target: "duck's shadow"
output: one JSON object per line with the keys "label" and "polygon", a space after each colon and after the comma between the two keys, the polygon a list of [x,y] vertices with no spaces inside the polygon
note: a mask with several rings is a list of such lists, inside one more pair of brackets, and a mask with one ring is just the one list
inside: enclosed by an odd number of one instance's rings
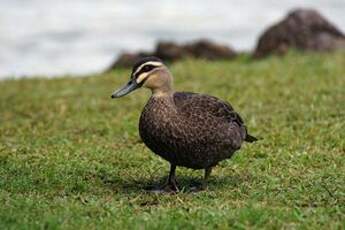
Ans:
{"label": "duck's shadow", "polygon": [[[167,177],[163,175],[162,177],[146,178],[128,178],[124,179],[120,177],[113,177],[107,180],[101,177],[101,180],[104,186],[113,190],[116,190],[117,192],[126,194],[131,193],[150,192],[151,190],[159,188],[166,183]],[[211,191],[226,188],[233,188],[238,186],[242,183],[247,180],[247,179],[238,175],[234,175],[232,176],[224,176],[220,177],[214,176],[209,179],[207,185],[207,190]],[[184,193],[188,193],[195,192],[195,187],[201,187],[202,182],[202,178],[199,178],[186,175],[179,175],[177,179],[180,192]],[[205,189],[200,189],[198,191],[202,191]]]}

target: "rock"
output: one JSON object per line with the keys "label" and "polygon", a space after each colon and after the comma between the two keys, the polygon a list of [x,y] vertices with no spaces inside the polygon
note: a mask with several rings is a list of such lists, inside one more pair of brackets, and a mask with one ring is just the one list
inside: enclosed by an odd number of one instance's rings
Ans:
{"label": "rock", "polygon": [[155,50],[154,55],[165,61],[174,61],[184,58],[182,57],[190,56],[185,48],[181,45],[179,45],[176,43],[168,41],[160,41],[162,42],[158,42],[158,43]]}
{"label": "rock", "polygon": [[193,57],[197,58],[201,58],[210,60],[229,59],[233,58],[236,56],[236,52],[229,47],[224,45],[217,44],[205,39],[204,39],[185,45],[185,49],[188,51],[185,53],[190,53]]}
{"label": "rock", "polygon": [[165,61],[173,61],[188,57],[201,58],[210,60],[227,59],[233,58],[237,54],[230,47],[223,45],[217,44],[206,39],[201,39],[196,41],[180,45],[176,43],[172,42],[159,42],[155,51],[154,54],[158,57]]}
{"label": "rock", "polygon": [[319,13],[312,9],[297,9],[288,13],[287,17],[278,23],[270,27],[260,36],[257,47],[254,53],[254,57],[263,57],[272,54],[285,54],[289,48],[293,48],[301,50],[324,51],[331,51],[340,48],[345,48],[345,38],[344,34],[327,20]]}
{"label": "rock", "polygon": [[132,53],[128,53],[127,52],[120,54],[120,55],[117,59],[110,67],[108,70],[109,71],[115,68],[122,67],[126,68],[131,67],[140,59],[145,57],[152,56],[153,54],[145,52]]}
{"label": "rock", "polygon": [[202,39],[194,42],[183,44],[179,44],[174,42],[168,41],[159,41],[153,53],[146,52],[132,53],[124,53],[119,56],[115,63],[108,69],[111,70],[118,67],[132,67],[137,60],[144,57],[151,56],[156,56],[165,61],[171,61],[171,62],[190,57],[207,59],[210,60],[228,59],[232,58],[236,56],[236,52],[228,46],[217,44],[206,39]]}

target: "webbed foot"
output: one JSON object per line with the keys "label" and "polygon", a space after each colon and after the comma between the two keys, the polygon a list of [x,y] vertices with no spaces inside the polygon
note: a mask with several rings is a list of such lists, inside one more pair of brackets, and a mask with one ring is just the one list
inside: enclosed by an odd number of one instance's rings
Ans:
{"label": "webbed foot", "polygon": [[207,184],[204,180],[202,183],[193,183],[189,190],[189,191],[193,193],[200,192],[206,190],[207,190]]}
{"label": "webbed foot", "polygon": [[158,194],[165,193],[178,193],[179,191],[179,189],[177,185],[176,181],[172,182],[169,182],[163,185],[156,188],[152,188],[148,190],[149,192]]}
{"label": "webbed foot", "polygon": [[175,175],[176,165],[173,165],[172,163],[170,170],[169,176],[167,181],[164,185],[157,188],[149,189],[148,190],[149,192],[156,193],[175,193],[179,192],[179,187],[178,189],[177,183],[175,177]]}
{"label": "webbed foot", "polygon": [[198,192],[202,191],[207,190],[207,185],[208,179],[211,173],[212,169],[211,166],[210,168],[206,168],[205,170],[204,179],[202,182],[202,183],[195,185],[191,186],[190,191],[191,192]]}

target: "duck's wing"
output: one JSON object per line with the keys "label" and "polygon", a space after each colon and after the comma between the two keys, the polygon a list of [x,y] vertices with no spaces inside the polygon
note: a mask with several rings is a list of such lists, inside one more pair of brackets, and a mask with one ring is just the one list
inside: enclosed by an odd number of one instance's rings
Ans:
{"label": "duck's wing", "polygon": [[235,112],[233,108],[229,103],[219,99],[213,96],[202,94],[193,93],[185,92],[176,92],[174,95],[174,101],[177,108],[179,112],[187,114],[187,115],[192,113],[207,116],[211,116],[220,118],[224,118],[230,122],[236,122],[241,126],[244,124],[242,119],[239,114]]}
{"label": "duck's wing", "polygon": [[224,119],[230,123],[237,123],[239,127],[244,130],[244,137],[246,141],[251,142],[258,140],[252,136],[247,133],[247,129],[241,117],[233,108],[229,103],[210,95],[201,94],[185,92],[175,92],[174,95],[174,101],[178,111],[188,116],[195,114],[198,114],[198,116],[209,117],[215,117]]}

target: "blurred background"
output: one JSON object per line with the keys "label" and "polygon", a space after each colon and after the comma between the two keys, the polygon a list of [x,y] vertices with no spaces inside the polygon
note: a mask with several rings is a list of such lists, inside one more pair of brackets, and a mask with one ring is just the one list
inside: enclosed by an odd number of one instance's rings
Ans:
{"label": "blurred background", "polygon": [[158,40],[170,40],[182,42],[205,37],[231,46],[237,50],[251,50],[255,47],[258,36],[270,25],[285,16],[288,11],[297,7],[311,7],[316,9],[332,22],[341,30],[345,31],[345,0],[282,0],[278,1],[270,0],[220,0],[216,1],[206,0],[163,0],[140,1],[128,0],[61,0],[57,1],[45,0],[0,0],[0,78],[43,75],[48,77],[68,74],[73,75],[83,75],[104,71],[122,51],[132,51],[152,49]]}

